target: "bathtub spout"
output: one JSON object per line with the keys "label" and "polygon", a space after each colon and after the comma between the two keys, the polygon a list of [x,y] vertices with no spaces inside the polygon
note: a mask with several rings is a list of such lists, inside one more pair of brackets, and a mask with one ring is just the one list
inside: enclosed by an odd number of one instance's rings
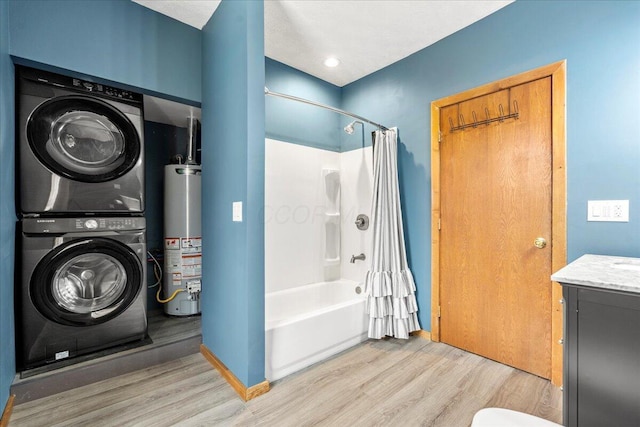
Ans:
{"label": "bathtub spout", "polygon": [[355,263],[356,260],[359,260],[363,261],[367,258],[366,257],[364,253],[360,253],[362,254],[355,256],[357,255],[352,255],[350,262],[351,263]]}

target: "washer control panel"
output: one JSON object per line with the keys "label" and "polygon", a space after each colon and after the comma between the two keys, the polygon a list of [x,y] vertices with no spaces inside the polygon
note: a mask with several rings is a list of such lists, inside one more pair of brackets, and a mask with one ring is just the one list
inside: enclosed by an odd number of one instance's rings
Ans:
{"label": "washer control panel", "polygon": [[85,217],[83,218],[24,218],[22,221],[22,228],[24,233],[45,233],[92,232],[97,232],[143,230],[147,224],[144,217]]}

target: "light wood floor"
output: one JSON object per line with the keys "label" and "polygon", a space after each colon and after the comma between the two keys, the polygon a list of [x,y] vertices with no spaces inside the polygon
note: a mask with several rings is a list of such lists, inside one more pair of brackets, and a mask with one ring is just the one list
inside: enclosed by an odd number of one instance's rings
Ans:
{"label": "light wood floor", "polygon": [[197,354],[143,370],[15,406],[9,427],[32,426],[324,426],[469,426],[474,413],[484,407],[503,407],[528,413],[561,423],[561,391],[543,379],[443,344],[430,342],[417,336],[405,341],[395,340],[368,341],[328,360],[274,383],[270,392],[249,402],[243,402],[201,355]]}

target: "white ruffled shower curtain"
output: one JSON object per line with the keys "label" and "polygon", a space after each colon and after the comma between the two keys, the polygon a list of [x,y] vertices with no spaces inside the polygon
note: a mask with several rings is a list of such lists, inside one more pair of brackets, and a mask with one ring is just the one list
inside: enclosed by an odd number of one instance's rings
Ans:
{"label": "white ruffled shower curtain", "polygon": [[407,262],[398,181],[397,156],[397,129],[393,128],[383,131],[379,130],[375,132],[374,160],[374,182],[371,214],[372,218],[373,244],[370,270],[366,273],[365,288],[367,295],[367,310],[369,314],[369,337],[379,339],[388,336],[407,339],[410,332],[420,329],[417,313],[418,309],[415,294],[415,283]]}

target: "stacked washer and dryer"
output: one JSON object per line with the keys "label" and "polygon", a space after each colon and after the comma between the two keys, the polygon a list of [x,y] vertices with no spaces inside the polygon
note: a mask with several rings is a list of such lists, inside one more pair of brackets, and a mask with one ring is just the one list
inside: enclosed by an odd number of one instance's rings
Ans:
{"label": "stacked washer and dryer", "polygon": [[17,199],[19,223],[16,293],[16,333],[18,370],[22,372],[48,365],[60,365],[64,360],[128,343],[145,340],[147,333],[146,295],[146,251],[144,205],[144,155],[142,95],[91,81],[21,66],[16,68],[17,86]]}

